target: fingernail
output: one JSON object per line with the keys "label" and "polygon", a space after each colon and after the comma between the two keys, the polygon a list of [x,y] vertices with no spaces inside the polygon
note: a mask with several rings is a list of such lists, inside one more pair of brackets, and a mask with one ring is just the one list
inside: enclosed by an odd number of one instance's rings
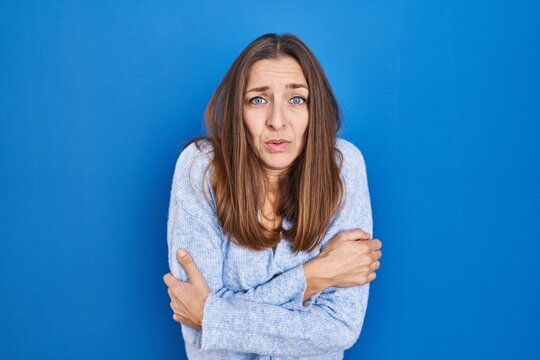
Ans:
{"label": "fingernail", "polygon": [[178,252],[178,255],[181,257],[183,257],[188,254],[186,252],[184,249],[180,249]]}

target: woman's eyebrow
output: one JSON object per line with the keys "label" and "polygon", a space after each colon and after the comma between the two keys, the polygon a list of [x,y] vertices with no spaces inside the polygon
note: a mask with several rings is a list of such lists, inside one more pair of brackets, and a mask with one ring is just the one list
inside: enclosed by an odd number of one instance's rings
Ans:
{"label": "woman's eyebrow", "polygon": [[295,83],[291,83],[286,85],[286,88],[290,88],[295,89],[300,88],[304,88],[308,90],[309,90],[307,85],[305,84]]}
{"label": "woman's eyebrow", "polygon": [[[303,88],[308,89],[308,87],[306,84],[296,83],[291,83],[286,85],[286,88],[293,88],[291,89]],[[269,87],[267,86],[263,86],[259,87],[256,87],[246,91],[246,94],[250,92],[256,92],[265,91],[269,89]]]}

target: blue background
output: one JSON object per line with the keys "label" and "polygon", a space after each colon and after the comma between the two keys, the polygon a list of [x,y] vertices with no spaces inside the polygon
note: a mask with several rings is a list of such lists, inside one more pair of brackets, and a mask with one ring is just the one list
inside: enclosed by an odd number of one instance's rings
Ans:
{"label": "blue background", "polygon": [[227,2],[3,1],[0,6],[0,115],[1,145],[0,359],[181,359],[185,355],[179,325],[174,321],[162,275],[168,272],[166,237],[167,210],[174,164],[184,141],[203,132],[203,111],[210,97],[234,59],[249,42],[266,32],[293,32],[305,41],[322,63],[345,115],[342,136],[356,144],[365,155],[374,214],[374,235],[383,241],[382,266],[372,286],[365,324],[357,344],[346,352],[346,359],[540,359],[539,203],[540,57],[539,3],[531,1],[337,1],[331,5],[321,1]]}

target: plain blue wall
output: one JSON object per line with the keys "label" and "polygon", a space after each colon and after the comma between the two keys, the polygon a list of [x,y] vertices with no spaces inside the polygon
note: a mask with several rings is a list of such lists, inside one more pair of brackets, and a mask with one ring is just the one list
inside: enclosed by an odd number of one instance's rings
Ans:
{"label": "plain blue wall", "polygon": [[185,140],[201,133],[204,107],[237,54],[254,38],[268,32],[293,32],[302,38],[320,59],[342,108],[345,122],[341,135],[358,145],[366,159],[374,213],[374,235],[383,240],[382,266],[372,286],[365,324],[359,342],[346,353],[346,359],[539,359],[540,316],[539,245],[540,124],[540,58],[539,3],[531,1],[412,1],[315,2],[311,1],[237,2],[142,2],[102,1],[2,2],[0,6],[1,236],[0,359],[181,359],[185,356],[179,325],[174,322],[162,276],[167,271],[166,218],[174,163]]}

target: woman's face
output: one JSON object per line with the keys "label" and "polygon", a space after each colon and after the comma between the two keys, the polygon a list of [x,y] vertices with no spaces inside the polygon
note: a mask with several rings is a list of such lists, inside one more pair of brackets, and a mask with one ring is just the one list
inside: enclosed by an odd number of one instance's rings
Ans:
{"label": "woman's face", "polygon": [[252,67],[249,74],[244,95],[243,119],[248,135],[248,140],[254,150],[263,161],[269,174],[278,174],[287,168],[300,153],[303,147],[303,141],[309,118],[307,102],[309,94],[307,84],[301,68],[297,61],[290,56],[277,59],[258,60]]}

